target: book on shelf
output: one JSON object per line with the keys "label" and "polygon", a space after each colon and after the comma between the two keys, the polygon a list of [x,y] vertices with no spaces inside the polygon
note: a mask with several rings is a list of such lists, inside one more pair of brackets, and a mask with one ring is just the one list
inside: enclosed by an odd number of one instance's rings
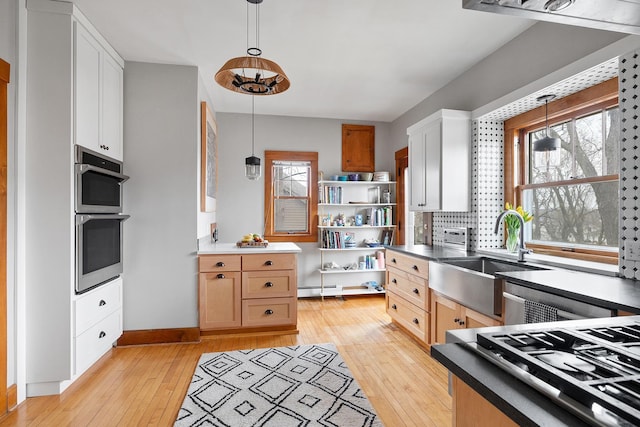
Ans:
{"label": "book on shelf", "polygon": [[326,249],[342,249],[355,247],[355,233],[351,232],[326,229],[321,231],[321,248]]}
{"label": "book on shelf", "polygon": [[322,186],[319,196],[320,196],[320,203],[335,204],[343,204],[343,190],[341,186]]}

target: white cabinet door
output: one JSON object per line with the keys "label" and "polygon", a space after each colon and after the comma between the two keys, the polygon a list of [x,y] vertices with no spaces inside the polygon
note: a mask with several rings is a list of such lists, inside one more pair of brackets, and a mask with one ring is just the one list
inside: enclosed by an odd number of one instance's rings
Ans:
{"label": "white cabinet door", "polygon": [[99,152],[100,136],[100,90],[101,48],[92,35],[76,21],[74,27],[74,99],[75,121],[75,143]]}
{"label": "white cabinet door", "polygon": [[[442,142],[441,119],[427,125],[424,132],[425,144],[425,203],[424,210],[431,211],[442,210],[441,179],[441,170],[442,166],[441,162]],[[456,167],[456,165],[450,165],[450,167]]]}
{"label": "white cabinet door", "polygon": [[122,135],[123,129],[122,123],[123,117],[123,70],[120,66],[106,51],[103,55],[102,72],[102,120],[101,127],[102,133],[101,144],[103,149],[107,149],[105,154],[122,161],[122,145],[123,139]]}
{"label": "white cabinet door", "polygon": [[409,211],[420,211],[424,210],[426,202],[425,197],[425,139],[425,135],[423,129],[419,129],[409,135]]}

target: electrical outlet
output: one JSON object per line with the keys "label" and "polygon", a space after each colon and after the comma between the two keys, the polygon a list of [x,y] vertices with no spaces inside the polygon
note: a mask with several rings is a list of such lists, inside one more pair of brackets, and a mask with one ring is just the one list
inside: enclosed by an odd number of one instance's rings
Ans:
{"label": "electrical outlet", "polygon": [[635,261],[640,261],[640,241],[632,241],[625,244],[625,258],[626,260]]}

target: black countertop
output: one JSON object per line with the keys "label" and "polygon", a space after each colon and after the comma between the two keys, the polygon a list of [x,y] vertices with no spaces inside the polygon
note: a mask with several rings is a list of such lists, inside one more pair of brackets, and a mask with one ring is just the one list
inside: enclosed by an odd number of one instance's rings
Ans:
{"label": "black countertop", "polygon": [[447,344],[431,346],[431,355],[464,382],[517,423],[524,426],[584,426],[585,422],[551,401],[550,399],[474,352],[464,343],[475,342],[477,333],[506,332],[543,329],[549,327],[558,327],[616,325],[621,319],[628,320],[634,319],[640,322],[640,315],[635,317],[594,319],[509,326],[453,330],[447,332]]}
{"label": "black countertop", "polygon": [[[500,272],[495,275],[517,284],[542,291],[610,309],[627,311],[633,313],[640,313],[640,283],[633,280],[610,276],[569,270],[553,266],[544,266],[537,262],[528,262],[527,264],[539,265],[550,269],[513,272]],[[487,254],[469,251],[465,252],[440,246],[408,245],[387,246],[388,249],[435,261],[444,261],[457,258],[488,256]],[[491,255],[496,258],[500,256]]]}

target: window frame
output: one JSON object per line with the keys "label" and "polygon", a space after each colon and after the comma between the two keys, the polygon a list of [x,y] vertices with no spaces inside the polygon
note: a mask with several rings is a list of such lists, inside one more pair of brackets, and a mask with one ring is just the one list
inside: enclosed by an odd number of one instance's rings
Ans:
{"label": "window frame", "polygon": [[[265,151],[265,168],[264,207],[264,220],[265,227],[264,238],[273,242],[318,242],[318,236],[317,227],[318,223],[317,213],[318,195],[317,189],[318,185],[317,179],[318,173],[318,152],[286,151]],[[307,232],[285,233],[275,233],[274,202],[273,164],[278,161],[305,161],[310,162],[308,206],[308,220],[309,228]]]}
{"label": "window frame", "polygon": [[[504,123],[504,193],[505,201],[514,201],[515,205],[522,205],[522,191],[548,185],[544,184],[527,184],[528,146],[526,139],[527,133],[544,127],[546,121],[545,112],[545,105],[508,119]],[[618,79],[617,77],[548,104],[548,119],[550,126],[565,121],[586,116],[592,113],[614,107],[618,105]],[[618,264],[618,251],[612,251],[575,247],[570,245],[562,246],[527,242],[527,246],[537,253],[570,258],[614,264]],[[608,175],[553,182],[557,185],[564,183],[571,184],[612,181],[620,179],[618,174]]]}

